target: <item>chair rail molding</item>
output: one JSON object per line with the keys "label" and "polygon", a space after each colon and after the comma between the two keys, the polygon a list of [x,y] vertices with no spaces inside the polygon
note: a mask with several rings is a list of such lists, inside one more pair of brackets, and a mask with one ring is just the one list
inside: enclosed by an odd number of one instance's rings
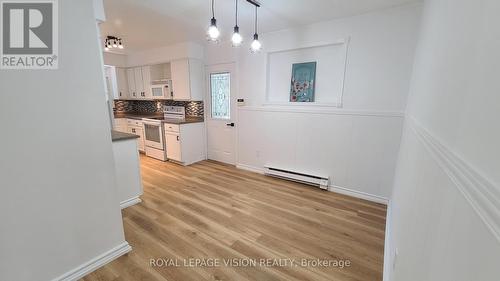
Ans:
{"label": "chair rail molding", "polygon": [[238,107],[238,111],[253,111],[276,112],[299,113],[328,114],[329,115],[342,115],[363,116],[386,117],[405,118],[405,112],[391,111],[384,111],[362,110],[349,109],[331,108],[325,107],[321,105],[299,105],[265,104],[261,106],[244,106]]}
{"label": "chair rail molding", "polygon": [[414,117],[407,116],[408,124],[419,140],[430,153],[433,158],[453,182],[481,219],[500,243],[500,187],[496,186],[488,179],[484,176],[430,132],[421,125]]}

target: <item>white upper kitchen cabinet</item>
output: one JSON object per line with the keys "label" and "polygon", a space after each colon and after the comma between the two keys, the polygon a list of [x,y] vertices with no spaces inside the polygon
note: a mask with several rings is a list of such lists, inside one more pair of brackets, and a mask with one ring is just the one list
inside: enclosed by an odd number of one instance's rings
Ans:
{"label": "white upper kitchen cabinet", "polygon": [[116,74],[115,67],[113,66],[104,66],[104,70],[106,83],[106,92],[109,97],[110,100],[114,100],[119,99],[119,95],[117,87],[116,78]]}
{"label": "white upper kitchen cabinet", "polygon": [[135,87],[135,91],[137,94],[137,98],[139,99],[143,99],[144,97],[144,86],[143,81],[142,68],[140,67],[135,67],[137,68],[133,68],[134,73]]}
{"label": "white upper kitchen cabinet", "polygon": [[127,80],[127,70],[124,68],[117,67],[116,70],[116,78],[118,90],[118,99],[122,99],[124,100],[129,98],[129,88]]}
{"label": "white upper kitchen cabinet", "polygon": [[142,78],[143,90],[143,94],[142,98],[145,99],[152,99],[151,84],[151,70],[150,66],[143,66],[142,68],[141,66]]}
{"label": "white upper kitchen cabinet", "polygon": [[116,100],[125,100],[130,98],[128,92],[129,94],[129,86],[127,80],[127,73],[125,68],[116,67],[112,66],[104,66],[105,72],[107,90],[110,98]]}
{"label": "white upper kitchen cabinet", "polygon": [[182,60],[171,61],[171,70],[172,84],[173,96],[174,100],[186,100],[203,101],[203,80],[203,65],[200,60],[192,59],[182,59]]}
{"label": "white upper kitchen cabinet", "polygon": [[127,75],[129,83],[129,95],[131,99],[135,99],[150,100],[152,99],[151,86],[151,75],[150,66],[143,66],[141,67],[136,67],[127,69]]}
{"label": "white upper kitchen cabinet", "polygon": [[129,98],[132,99],[137,99],[139,96],[136,90],[135,73],[134,68],[130,68],[128,69],[127,70],[127,75],[129,94]]}

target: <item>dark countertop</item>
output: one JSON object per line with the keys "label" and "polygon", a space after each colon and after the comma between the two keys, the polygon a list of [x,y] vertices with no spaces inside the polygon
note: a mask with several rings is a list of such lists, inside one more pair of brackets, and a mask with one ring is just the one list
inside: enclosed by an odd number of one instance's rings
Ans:
{"label": "dark countertop", "polygon": [[[139,114],[119,113],[115,113],[113,118],[123,118],[141,120],[144,118],[154,118],[163,117],[163,114]],[[182,125],[180,124],[200,123],[204,122],[204,118],[202,117],[187,116],[184,120],[174,119],[166,119],[160,120],[164,123],[175,124]]]}
{"label": "dark countertop", "polygon": [[174,124],[179,124],[177,125],[185,124],[196,123],[200,123],[204,122],[204,118],[202,117],[187,117],[183,120],[175,119],[163,119],[162,121],[163,123]]}
{"label": "dark countertop", "polygon": [[142,120],[142,118],[161,117],[164,115],[162,114],[143,114],[125,113],[114,113],[114,118],[122,118],[133,119]]}
{"label": "dark countertop", "polygon": [[134,134],[125,133],[113,130],[111,131],[112,135],[112,140],[113,142],[117,141],[121,141],[126,140],[139,138],[140,137]]}

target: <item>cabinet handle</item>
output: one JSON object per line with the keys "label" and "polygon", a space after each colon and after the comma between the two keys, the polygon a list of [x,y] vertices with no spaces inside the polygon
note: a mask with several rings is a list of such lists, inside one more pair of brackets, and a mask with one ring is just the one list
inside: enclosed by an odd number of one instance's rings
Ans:
{"label": "cabinet handle", "polygon": [[119,92],[119,96],[122,96],[122,92]]}
{"label": "cabinet handle", "polygon": [[180,137],[178,135],[177,137],[177,141],[180,141]]}

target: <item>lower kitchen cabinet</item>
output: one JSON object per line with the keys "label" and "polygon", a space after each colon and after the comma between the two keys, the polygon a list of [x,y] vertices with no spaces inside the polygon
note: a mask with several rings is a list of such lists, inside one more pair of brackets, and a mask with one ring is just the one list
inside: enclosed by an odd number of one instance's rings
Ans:
{"label": "lower kitchen cabinet", "polygon": [[114,121],[114,125],[113,129],[120,132],[128,133],[136,135],[140,137],[137,139],[139,152],[140,151],[144,152],[145,148],[144,133],[143,125],[141,120],[122,118],[115,118]]}
{"label": "lower kitchen cabinet", "polygon": [[182,155],[182,150],[180,138],[180,133],[166,132],[166,142],[168,147],[167,152],[167,158],[178,162],[183,162]]}
{"label": "lower kitchen cabinet", "polygon": [[205,128],[204,123],[172,124],[165,123],[164,126],[167,158],[172,161],[176,162],[183,165],[189,165],[206,159]]}
{"label": "lower kitchen cabinet", "polygon": [[139,136],[138,140],[138,149],[143,152],[144,152],[145,148],[145,142],[143,124],[141,120],[129,119],[128,118],[127,125],[128,131],[126,132]]}
{"label": "lower kitchen cabinet", "polygon": [[145,151],[144,138],[143,128],[137,127],[129,127],[128,129],[128,133],[136,135],[140,137],[137,139],[138,143],[138,147],[139,151]]}

